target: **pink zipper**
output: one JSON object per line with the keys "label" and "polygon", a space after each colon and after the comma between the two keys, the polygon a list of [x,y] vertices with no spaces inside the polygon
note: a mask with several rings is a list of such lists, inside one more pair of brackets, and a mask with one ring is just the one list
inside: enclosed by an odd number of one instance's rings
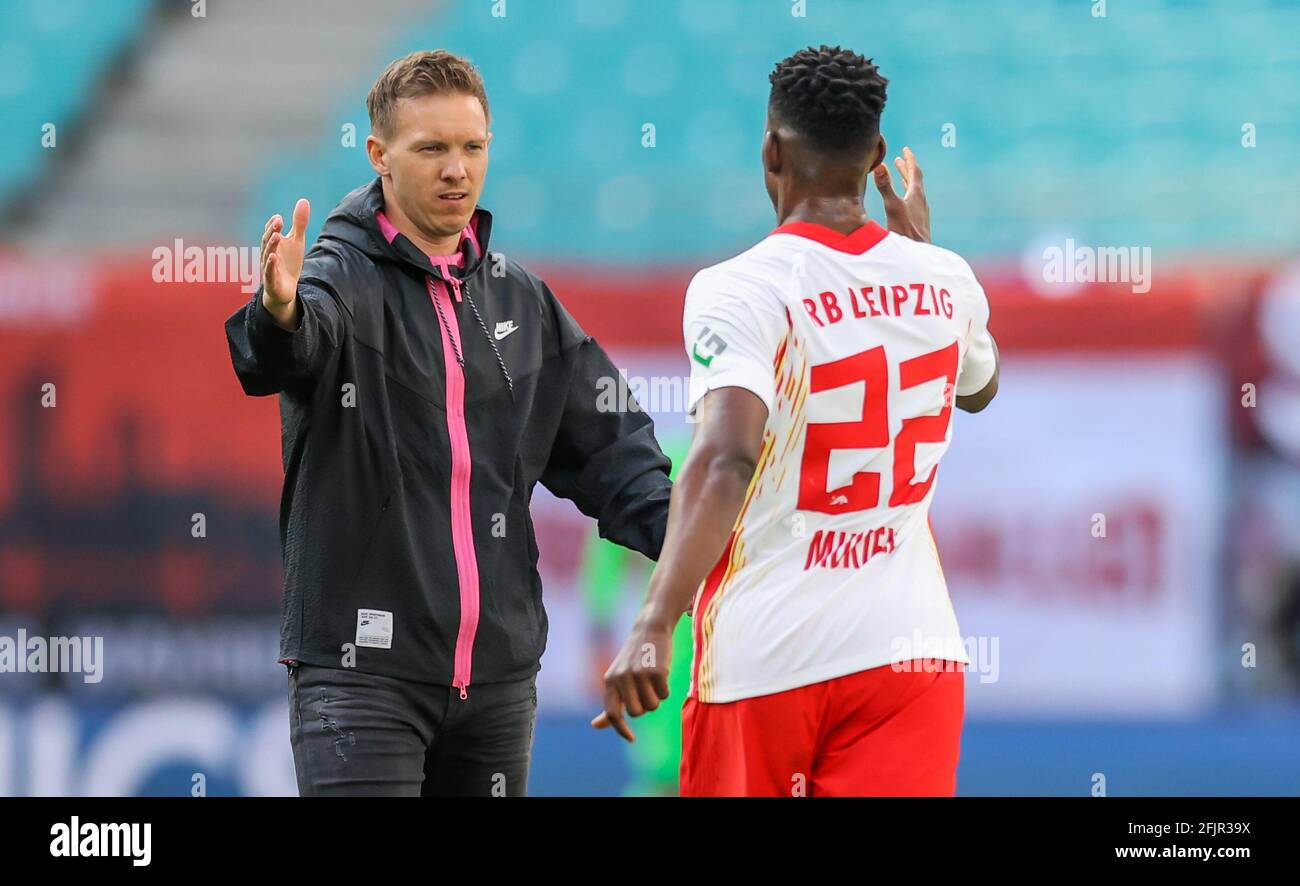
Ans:
{"label": "pink zipper", "polygon": [[[453,686],[460,689],[460,699],[466,699],[471,676],[473,646],[479,618],[479,579],[472,527],[470,504],[471,457],[464,411],[465,375],[458,354],[463,354],[455,322],[455,313],[445,283],[426,277],[429,293],[438,311],[446,378],[446,408],[451,449],[451,517],[453,549],[457,567],[461,615],[455,650]],[[447,261],[443,259],[438,262],[445,280],[451,280],[459,302],[460,282],[450,274]]]}

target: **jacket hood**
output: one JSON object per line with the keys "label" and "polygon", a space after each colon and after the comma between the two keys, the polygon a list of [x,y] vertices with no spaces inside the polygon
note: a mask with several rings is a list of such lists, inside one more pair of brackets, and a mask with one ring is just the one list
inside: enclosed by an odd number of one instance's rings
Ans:
{"label": "jacket hood", "polygon": [[[413,265],[424,274],[436,273],[428,259],[409,239],[399,234],[390,244],[382,233],[376,215],[384,206],[381,177],[376,176],[372,181],[348,193],[327,216],[319,237],[348,243],[376,261],[395,261]],[[492,215],[480,206],[475,209],[470,224],[476,238],[466,238],[462,248],[466,251],[465,276],[473,273],[486,255],[492,223]]]}

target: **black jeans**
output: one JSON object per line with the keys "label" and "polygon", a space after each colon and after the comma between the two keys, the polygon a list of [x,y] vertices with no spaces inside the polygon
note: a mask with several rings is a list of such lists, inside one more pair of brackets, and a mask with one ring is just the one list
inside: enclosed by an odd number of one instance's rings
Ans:
{"label": "black jeans", "polygon": [[536,715],[536,676],[509,683],[471,684],[463,701],[457,689],[336,668],[291,663],[288,667],[290,733],[300,796],[525,796]]}

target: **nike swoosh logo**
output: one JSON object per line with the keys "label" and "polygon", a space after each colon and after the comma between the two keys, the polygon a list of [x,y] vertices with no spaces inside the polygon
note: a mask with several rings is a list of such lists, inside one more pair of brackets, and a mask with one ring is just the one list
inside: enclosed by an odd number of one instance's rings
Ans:
{"label": "nike swoosh logo", "polygon": [[498,323],[495,328],[495,339],[501,340],[520,329],[511,321],[507,323]]}

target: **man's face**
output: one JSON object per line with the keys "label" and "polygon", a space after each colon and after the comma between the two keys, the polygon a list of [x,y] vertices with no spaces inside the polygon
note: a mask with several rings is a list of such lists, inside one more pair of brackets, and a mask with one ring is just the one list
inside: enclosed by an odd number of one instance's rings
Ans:
{"label": "man's face", "polygon": [[488,166],[488,146],[491,139],[483,106],[476,97],[462,92],[398,99],[391,131],[386,138],[374,134],[375,144],[370,147],[370,158],[378,174],[390,176],[392,191],[402,211],[427,238],[447,237],[462,230],[469,222],[480,197]]}

